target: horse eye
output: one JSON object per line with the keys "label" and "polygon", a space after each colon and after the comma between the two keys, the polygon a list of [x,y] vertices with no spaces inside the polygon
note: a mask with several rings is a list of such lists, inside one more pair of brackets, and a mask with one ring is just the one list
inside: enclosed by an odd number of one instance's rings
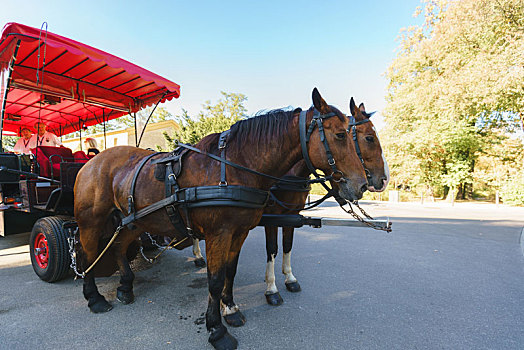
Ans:
{"label": "horse eye", "polygon": [[336,134],[336,138],[340,140],[344,140],[346,137],[346,133],[344,132],[342,133],[338,133]]}
{"label": "horse eye", "polygon": [[367,142],[373,143],[374,141],[374,137],[372,136],[366,136],[365,138]]}

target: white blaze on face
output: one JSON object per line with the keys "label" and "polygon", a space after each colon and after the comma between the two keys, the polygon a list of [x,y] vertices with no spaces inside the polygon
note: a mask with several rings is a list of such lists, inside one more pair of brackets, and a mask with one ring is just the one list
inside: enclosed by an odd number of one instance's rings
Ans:
{"label": "white blaze on face", "polygon": [[193,252],[194,256],[197,260],[199,259],[203,259],[203,258],[200,247],[199,246],[199,241],[198,239],[194,239],[193,242]]}
{"label": "white blaze on face", "polygon": [[275,275],[274,271],[275,255],[271,254],[271,260],[267,263],[266,268],[265,280],[267,287],[265,293],[266,295],[278,293],[278,290],[275,283]]}
{"label": "white blaze on face", "polygon": [[[388,164],[384,155],[382,151],[382,156],[384,167],[384,171],[386,178],[386,182],[384,183],[381,191],[385,190],[390,180],[390,173]],[[374,131],[379,142],[380,144],[378,133],[374,126],[372,128]]]}
{"label": "white blaze on face", "polygon": [[293,283],[297,281],[297,280],[292,273],[291,262],[291,252],[287,253],[284,253],[283,256],[282,268],[282,272],[285,276],[285,283]]}

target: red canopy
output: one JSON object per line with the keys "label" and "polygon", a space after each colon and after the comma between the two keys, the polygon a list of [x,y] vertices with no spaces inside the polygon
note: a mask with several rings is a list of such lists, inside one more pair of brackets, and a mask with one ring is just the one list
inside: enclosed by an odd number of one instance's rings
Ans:
{"label": "red canopy", "polygon": [[4,71],[5,79],[9,74],[7,70],[12,58],[16,57],[9,85],[4,115],[3,130],[10,131],[18,131],[23,126],[32,126],[40,119],[47,124],[47,129],[58,135],[66,134],[78,130],[83,126],[93,125],[135,112],[147,106],[180,97],[180,86],[158,75],[108,53],[59,35],[16,23],[9,23],[3,29],[0,41],[0,72]]}

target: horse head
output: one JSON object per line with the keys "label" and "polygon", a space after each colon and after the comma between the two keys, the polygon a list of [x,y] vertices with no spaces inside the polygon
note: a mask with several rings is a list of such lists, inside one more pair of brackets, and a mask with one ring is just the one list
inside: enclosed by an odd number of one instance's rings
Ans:
{"label": "horse head", "polygon": [[314,168],[322,170],[327,175],[332,174],[331,184],[334,190],[343,198],[347,200],[352,201],[360,199],[368,186],[365,172],[362,164],[356,152],[355,145],[349,136],[347,131],[348,127],[348,119],[342,112],[335,107],[327,104],[315,87],[312,94],[313,106],[308,111],[308,121],[310,121],[307,134],[309,142],[308,152],[311,163]]}
{"label": "horse head", "polygon": [[352,97],[349,104],[351,114],[349,127],[348,130],[351,138],[355,144],[358,153],[367,175],[368,181],[367,189],[372,192],[381,192],[385,190],[390,178],[388,164],[383,154],[376,130],[370,120],[372,113],[367,113],[363,103],[357,107]]}

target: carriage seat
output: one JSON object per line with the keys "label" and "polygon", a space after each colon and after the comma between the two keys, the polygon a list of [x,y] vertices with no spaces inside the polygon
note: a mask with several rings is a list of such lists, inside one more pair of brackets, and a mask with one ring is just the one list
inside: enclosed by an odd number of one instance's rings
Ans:
{"label": "carriage seat", "polygon": [[40,176],[51,178],[58,178],[60,175],[60,162],[75,162],[74,157],[70,148],[64,147],[38,146],[38,150],[34,149],[31,153],[36,154],[36,160],[39,165],[40,169]]}

